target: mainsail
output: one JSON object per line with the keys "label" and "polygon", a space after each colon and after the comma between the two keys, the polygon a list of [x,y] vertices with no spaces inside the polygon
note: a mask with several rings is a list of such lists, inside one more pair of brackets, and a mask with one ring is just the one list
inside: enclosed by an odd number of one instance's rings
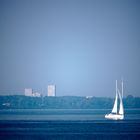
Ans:
{"label": "mainsail", "polygon": [[118,102],[117,104],[118,100],[118,94],[116,92],[116,95],[114,105],[112,111],[112,113],[117,113],[117,106]]}
{"label": "mainsail", "polygon": [[112,111],[112,113],[117,113],[117,110],[118,100],[117,87],[117,79],[116,81],[116,95],[114,105]]}

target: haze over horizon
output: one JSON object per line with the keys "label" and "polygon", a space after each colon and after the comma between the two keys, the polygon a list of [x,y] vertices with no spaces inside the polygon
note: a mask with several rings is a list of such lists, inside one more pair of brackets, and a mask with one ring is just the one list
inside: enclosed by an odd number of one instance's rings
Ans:
{"label": "haze over horizon", "polygon": [[140,96],[140,85],[139,87],[140,79],[140,0],[79,0],[0,0],[0,94],[24,94],[24,88],[31,88],[44,94],[47,94],[47,85],[52,84],[56,84],[56,94],[60,96],[66,95],[83,96],[115,97],[115,80],[118,79],[120,83],[122,77],[124,80],[124,97],[130,94],[134,96]]}

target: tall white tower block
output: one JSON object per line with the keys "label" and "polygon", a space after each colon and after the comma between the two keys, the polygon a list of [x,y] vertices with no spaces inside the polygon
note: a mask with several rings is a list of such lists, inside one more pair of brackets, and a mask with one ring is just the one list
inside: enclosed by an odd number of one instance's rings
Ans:
{"label": "tall white tower block", "polygon": [[56,92],[55,94],[56,90],[55,85],[48,85],[48,96],[56,96]]}
{"label": "tall white tower block", "polygon": [[30,88],[26,88],[25,91],[25,96],[32,96],[33,94],[33,90]]}

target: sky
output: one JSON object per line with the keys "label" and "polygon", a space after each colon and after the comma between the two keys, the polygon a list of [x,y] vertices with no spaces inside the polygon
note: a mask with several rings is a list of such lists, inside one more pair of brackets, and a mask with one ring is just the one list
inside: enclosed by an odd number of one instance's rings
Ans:
{"label": "sky", "polygon": [[56,85],[56,96],[63,96],[67,95],[72,96],[86,96],[109,97],[115,97],[115,80],[118,79],[119,83],[123,77],[124,83],[124,97],[130,94],[134,96],[140,96],[140,0],[0,0],[0,95],[13,94],[24,94],[24,88],[33,88],[34,91],[47,95],[47,86],[51,84]]}

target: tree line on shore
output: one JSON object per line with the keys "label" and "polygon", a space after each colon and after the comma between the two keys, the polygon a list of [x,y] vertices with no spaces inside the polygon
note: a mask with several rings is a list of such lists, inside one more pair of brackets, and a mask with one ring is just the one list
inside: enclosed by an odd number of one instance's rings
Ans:
{"label": "tree line on shore", "polygon": [[[66,96],[48,97],[49,96],[41,97],[32,97],[20,95],[12,95],[10,96],[0,96],[0,109],[111,109],[113,105],[114,101],[114,98],[98,97],[89,97],[89,98],[77,96]],[[123,99],[124,107],[125,108],[140,108],[140,97],[133,97],[132,95],[128,95],[127,97]]]}

